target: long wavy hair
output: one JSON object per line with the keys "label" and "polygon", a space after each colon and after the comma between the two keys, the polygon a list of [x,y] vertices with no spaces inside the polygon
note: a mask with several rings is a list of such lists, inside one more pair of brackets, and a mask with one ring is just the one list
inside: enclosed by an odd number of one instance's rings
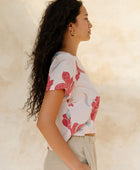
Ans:
{"label": "long wavy hair", "polygon": [[27,97],[27,101],[24,104],[23,109],[25,109],[25,107],[28,113],[27,117],[29,118],[33,116],[34,115],[35,117],[34,121],[38,118],[38,114],[40,110],[42,102],[44,97],[47,81],[49,69],[51,64],[52,58],[55,53],[61,49],[63,40],[64,39],[64,35],[67,30],[67,27],[70,22],[75,23],[77,22],[76,18],[80,13],[80,8],[82,4],[82,0],[57,0],[53,1],[50,1],[45,11],[44,12],[40,22],[37,34],[33,48],[32,52],[29,56],[29,60],[32,64],[30,77],[29,97]]}

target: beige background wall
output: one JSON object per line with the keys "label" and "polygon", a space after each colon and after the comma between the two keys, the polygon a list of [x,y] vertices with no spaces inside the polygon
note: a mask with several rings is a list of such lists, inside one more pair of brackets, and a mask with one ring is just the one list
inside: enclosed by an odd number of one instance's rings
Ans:
{"label": "beige background wall", "polygon": [[[78,50],[78,56],[101,97],[101,101],[100,106],[96,120],[96,143],[98,163],[98,170],[140,170],[140,164],[140,103],[140,55],[139,51],[140,29],[140,1],[134,0],[85,0],[84,2],[89,14],[89,18],[93,24],[92,33],[90,41],[81,43]],[[43,162],[44,158],[47,153],[46,145],[47,143],[37,128],[35,123],[32,119],[27,123],[26,114],[21,108],[26,98],[28,86],[27,82],[30,71],[25,69],[27,59],[26,52],[30,52],[33,44],[40,17],[48,1],[42,0],[1,0],[0,3],[0,135],[0,169],[5,170],[42,170]]]}

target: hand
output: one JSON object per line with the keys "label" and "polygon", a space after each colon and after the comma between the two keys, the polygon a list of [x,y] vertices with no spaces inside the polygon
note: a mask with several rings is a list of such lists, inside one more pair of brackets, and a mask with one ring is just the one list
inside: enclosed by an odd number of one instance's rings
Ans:
{"label": "hand", "polygon": [[83,164],[81,168],[81,169],[78,170],[91,170],[91,169],[88,164]]}
{"label": "hand", "polygon": [[74,170],[91,170],[91,169],[88,164],[81,163],[79,167]]}

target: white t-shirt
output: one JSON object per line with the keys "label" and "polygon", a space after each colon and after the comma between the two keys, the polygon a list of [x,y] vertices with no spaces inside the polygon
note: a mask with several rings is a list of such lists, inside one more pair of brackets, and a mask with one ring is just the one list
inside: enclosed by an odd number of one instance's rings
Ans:
{"label": "white t-shirt", "polygon": [[[77,136],[84,136],[85,133],[96,133],[95,126],[95,118],[98,110],[100,99],[100,97],[97,92],[89,78],[82,65],[77,56],[75,56],[67,52],[63,51],[59,51],[57,52],[56,52],[52,59],[52,62],[50,66],[48,77],[48,81],[46,87],[46,92],[50,90],[61,89],[65,89],[65,95],[56,118],[56,124],[61,134],[66,142],[69,140],[72,135]],[[54,150],[50,147],[49,143],[47,149],[50,150]]]}

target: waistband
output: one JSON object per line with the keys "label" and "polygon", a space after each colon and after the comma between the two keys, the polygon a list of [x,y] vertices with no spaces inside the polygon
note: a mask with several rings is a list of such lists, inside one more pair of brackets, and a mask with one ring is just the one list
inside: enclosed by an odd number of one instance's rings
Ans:
{"label": "waistband", "polygon": [[[84,136],[95,136],[97,134],[95,133],[87,133],[89,134],[84,134]],[[72,135],[75,136],[81,136],[79,135]]]}
{"label": "waistband", "polygon": [[85,134],[85,136],[95,136],[96,133],[87,133],[89,134]]}

